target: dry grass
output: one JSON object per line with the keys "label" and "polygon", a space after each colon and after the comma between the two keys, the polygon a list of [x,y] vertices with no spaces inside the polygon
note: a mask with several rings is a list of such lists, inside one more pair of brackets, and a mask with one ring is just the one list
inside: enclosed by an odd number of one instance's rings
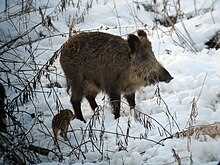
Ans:
{"label": "dry grass", "polygon": [[185,130],[182,131],[175,134],[175,137],[195,137],[193,138],[198,139],[202,137],[206,137],[207,135],[212,138],[218,138],[216,137],[220,136],[220,122],[214,122],[216,123],[205,125],[201,125],[190,127]]}

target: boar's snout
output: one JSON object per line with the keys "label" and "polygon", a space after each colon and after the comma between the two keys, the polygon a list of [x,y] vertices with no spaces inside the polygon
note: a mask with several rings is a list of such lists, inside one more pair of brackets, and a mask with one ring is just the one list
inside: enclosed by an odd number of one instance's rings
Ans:
{"label": "boar's snout", "polygon": [[160,82],[164,82],[169,83],[173,78],[168,71],[164,68],[162,68],[162,70],[159,76],[159,80]]}

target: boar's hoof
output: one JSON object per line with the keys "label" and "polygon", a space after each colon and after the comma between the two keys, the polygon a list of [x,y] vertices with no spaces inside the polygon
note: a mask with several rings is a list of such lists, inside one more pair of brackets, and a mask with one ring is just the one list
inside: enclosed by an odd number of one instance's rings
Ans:
{"label": "boar's hoof", "polygon": [[82,117],[76,117],[76,119],[80,120],[85,123],[86,123],[86,120]]}

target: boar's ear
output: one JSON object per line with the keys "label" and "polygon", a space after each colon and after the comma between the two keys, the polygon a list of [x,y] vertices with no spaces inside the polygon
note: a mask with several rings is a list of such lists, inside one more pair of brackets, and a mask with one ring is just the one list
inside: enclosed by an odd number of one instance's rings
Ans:
{"label": "boar's ear", "polygon": [[145,31],[143,30],[138,30],[137,33],[139,37],[143,37],[147,38],[147,35]]}
{"label": "boar's ear", "polygon": [[136,36],[132,34],[129,34],[127,40],[129,46],[131,50],[131,53],[135,53],[133,52],[137,51],[138,47],[139,49],[140,42],[139,38]]}

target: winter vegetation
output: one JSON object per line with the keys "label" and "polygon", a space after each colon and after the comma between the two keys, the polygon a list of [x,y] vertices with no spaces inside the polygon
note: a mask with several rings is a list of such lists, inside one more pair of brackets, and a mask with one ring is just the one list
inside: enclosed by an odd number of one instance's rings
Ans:
{"label": "winter vegetation", "polygon": [[[45,0],[0,0],[0,164],[28,164],[51,165],[55,164],[94,165],[170,165],[174,164],[181,165],[215,165],[220,164],[220,51],[220,0]],[[170,74],[173,78],[169,83],[157,82],[138,89],[135,96],[136,107],[131,109],[125,97],[121,97],[121,104],[120,117],[116,119],[109,95],[102,91],[97,95],[96,100],[98,105],[93,112],[87,99],[81,100],[81,107],[85,122],[77,119],[70,100],[72,91],[67,92],[68,82],[60,61],[60,56],[65,42],[83,32],[102,32],[119,36],[126,40],[130,33],[137,36],[138,29],[145,31],[156,59]],[[60,135],[53,133],[62,130]],[[113,74],[106,71],[107,76]],[[121,46],[115,44],[118,50]],[[108,45],[104,41],[101,45]]]}

